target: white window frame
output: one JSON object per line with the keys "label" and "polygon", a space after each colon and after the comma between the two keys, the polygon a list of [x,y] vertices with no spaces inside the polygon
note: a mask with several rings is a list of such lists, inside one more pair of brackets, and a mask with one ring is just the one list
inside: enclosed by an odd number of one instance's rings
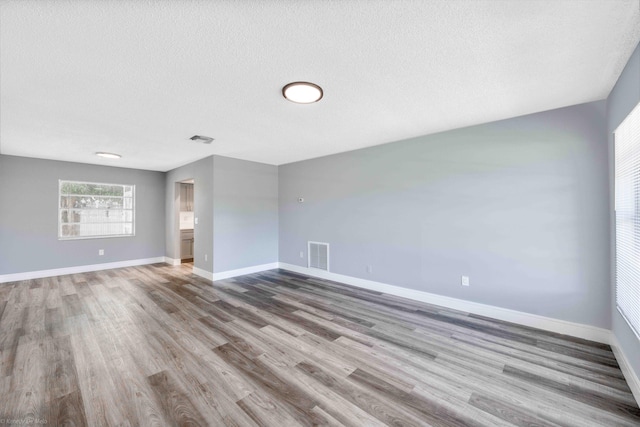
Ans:
{"label": "white window frame", "polygon": [[[101,183],[85,181],[76,181],[59,179],[58,195],[57,199],[58,207],[57,211],[58,219],[58,240],[76,240],[95,239],[110,238],[131,237],[135,237],[136,209],[136,190],[135,185],[131,184],[107,183]],[[74,196],[89,197],[93,196],[104,197],[118,197],[116,196],[84,195],[62,193],[62,188],[65,183],[88,185],[110,186],[123,187],[123,194],[124,194],[124,187],[132,187],[131,208],[124,208],[124,202],[121,211],[132,211],[131,229],[131,233],[119,234],[89,235],[67,236],[63,236],[62,230],[63,225],[74,224],[72,223],[63,223],[62,218],[62,212],[70,209],[62,206],[62,197],[69,196]],[[91,224],[110,224],[107,222],[95,222]]]}
{"label": "white window frame", "polygon": [[[640,341],[640,199],[638,177],[640,173],[640,102],[621,123],[614,132],[614,180],[615,204],[614,208],[615,228],[615,264],[616,308]],[[630,139],[625,142],[624,149],[631,152],[630,157],[625,157],[626,162],[622,164],[621,154],[623,147],[618,146],[619,135],[623,131]],[[631,230],[622,231],[618,225],[619,219],[622,215],[629,218],[625,221],[631,221]],[[631,187],[624,190],[618,181],[625,177]],[[624,213],[620,207],[624,202],[626,208]],[[629,198],[629,193],[634,194]],[[619,244],[622,239],[624,244]]]}

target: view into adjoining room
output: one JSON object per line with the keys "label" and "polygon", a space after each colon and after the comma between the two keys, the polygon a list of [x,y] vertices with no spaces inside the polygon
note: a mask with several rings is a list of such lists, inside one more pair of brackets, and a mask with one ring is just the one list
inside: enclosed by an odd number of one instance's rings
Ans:
{"label": "view into adjoining room", "polygon": [[194,209],[194,179],[189,179],[179,183],[179,208],[179,226],[180,240],[180,260],[182,264],[193,265],[194,255],[194,226],[195,222]]}

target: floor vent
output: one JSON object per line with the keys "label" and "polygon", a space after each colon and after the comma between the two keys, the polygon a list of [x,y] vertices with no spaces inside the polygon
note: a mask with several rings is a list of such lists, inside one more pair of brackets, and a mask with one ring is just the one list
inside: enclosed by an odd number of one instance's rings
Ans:
{"label": "floor vent", "polygon": [[316,242],[308,241],[308,267],[322,270],[329,271],[329,243]]}

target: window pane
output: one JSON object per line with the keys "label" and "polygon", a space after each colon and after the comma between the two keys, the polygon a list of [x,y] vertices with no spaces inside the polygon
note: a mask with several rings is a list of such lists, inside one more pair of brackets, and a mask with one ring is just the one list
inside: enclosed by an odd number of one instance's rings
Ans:
{"label": "window pane", "polygon": [[[61,203],[60,208],[90,209],[120,209],[123,207],[123,198],[108,196],[110,197],[90,196],[60,196]],[[128,201],[127,209],[131,209],[133,205],[132,199],[124,199]]]}
{"label": "window pane", "polygon": [[100,197],[92,196],[90,197],[83,197],[80,201],[81,207],[86,208],[100,209],[109,208],[122,208],[122,198],[104,197]]}
{"label": "window pane", "polygon": [[87,209],[85,210],[65,210],[61,211],[61,222],[66,223],[114,223],[133,222],[133,212],[131,211],[104,209]]}
{"label": "window pane", "polygon": [[69,197],[65,196],[61,196],[63,197],[60,197],[60,207],[63,208],[69,208],[80,207],[75,205],[79,204],[78,203],[78,198],[73,196]]}
{"label": "window pane", "polygon": [[91,195],[114,196],[123,196],[124,186],[117,185],[85,183],[73,182],[64,182],[61,187],[61,191],[63,194],[82,195]]}
{"label": "window pane", "polygon": [[61,223],[75,223],[80,222],[80,214],[78,211],[70,210],[61,210],[61,214],[60,217]]}
{"label": "window pane", "polygon": [[76,236],[80,236],[80,232],[79,234],[80,229],[79,225],[63,225],[62,228],[62,236],[69,237]]}

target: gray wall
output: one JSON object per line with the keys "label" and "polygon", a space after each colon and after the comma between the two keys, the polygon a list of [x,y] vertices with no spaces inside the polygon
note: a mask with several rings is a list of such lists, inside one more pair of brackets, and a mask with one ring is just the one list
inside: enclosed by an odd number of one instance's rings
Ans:
{"label": "gray wall", "polygon": [[165,200],[165,207],[167,214],[167,220],[164,227],[166,242],[166,256],[175,259],[180,259],[180,253],[179,240],[180,236],[179,227],[179,191],[175,183],[189,179],[194,179],[194,216],[198,218],[198,224],[194,226],[194,266],[209,272],[213,272],[213,155],[206,158],[175,169],[166,173]]}
{"label": "gray wall", "polygon": [[[165,220],[164,189],[164,173],[156,172],[0,155],[0,274],[8,274],[155,257],[164,256],[165,237],[161,232]],[[58,179],[136,185],[136,235],[132,237],[107,238],[80,240],[58,240]],[[98,249],[105,249],[105,256],[98,256]]]}
{"label": "gray wall", "polygon": [[194,228],[194,266],[209,272],[221,272],[278,261],[278,168],[275,166],[217,156],[211,156],[201,160],[167,172],[166,177],[166,200],[167,221],[165,226],[166,244],[166,256],[179,260],[179,207],[176,183],[191,178],[195,179],[194,194],[194,216],[198,218],[198,223]]}
{"label": "gray wall", "polygon": [[[609,97],[607,101],[607,124],[610,153],[610,192],[611,196],[609,208],[612,213],[614,208],[614,166],[613,143],[613,132],[624,119],[640,101],[640,44],[635,50]],[[637,376],[640,377],[640,341],[617,310],[615,300],[615,216],[611,214],[611,276],[610,280],[611,286],[612,329],[629,360]]]}
{"label": "gray wall", "polygon": [[214,254],[214,272],[221,272],[278,261],[278,168],[275,166],[218,156],[214,156],[213,178]]}
{"label": "gray wall", "polygon": [[[307,258],[301,259],[299,253],[306,253],[308,240],[330,243],[332,272],[462,299],[605,328],[610,326],[609,259],[608,168],[604,101],[600,101],[447,132],[404,141],[286,165],[279,167],[279,258],[281,262],[305,266]],[[461,287],[459,277],[470,275],[471,287]],[[305,197],[305,203],[297,203],[297,197]],[[372,273],[367,272],[366,265],[372,265]]]}

